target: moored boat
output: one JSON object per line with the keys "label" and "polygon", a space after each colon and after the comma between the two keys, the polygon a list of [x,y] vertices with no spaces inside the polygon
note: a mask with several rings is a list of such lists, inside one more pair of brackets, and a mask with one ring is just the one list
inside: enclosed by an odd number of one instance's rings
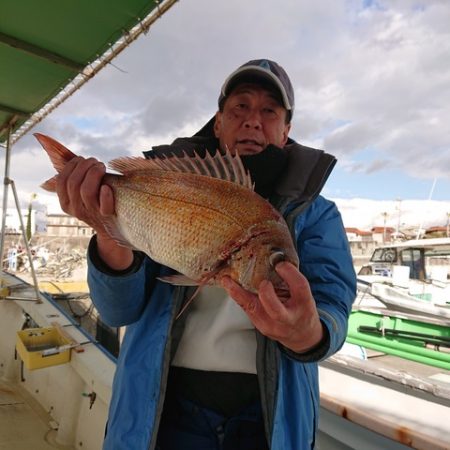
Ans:
{"label": "moored boat", "polygon": [[369,264],[362,267],[358,274],[358,296],[354,305],[375,305],[379,302],[390,309],[417,314],[426,317],[432,317],[445,320],[450,326],[450,238],[437,238],[435,239],[426,239],[412,240],[385,245],[375,249]]}

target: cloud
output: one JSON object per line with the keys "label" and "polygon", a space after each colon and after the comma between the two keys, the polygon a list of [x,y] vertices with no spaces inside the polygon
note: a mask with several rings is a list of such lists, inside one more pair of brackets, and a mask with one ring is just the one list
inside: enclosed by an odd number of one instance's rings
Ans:
{"label": "cloud", "polygon": [[377,172],[383,169],[390,168],[392,168],[392,164],[391,161],[387,160],[374,160],[372,161],[371,161],[367,168],[365,172],[369,174],[372,173]]}
{"label": "cloud", "polygon": [[450,201],[431,201],[409,200],[375,201],[370,199],[356,198],[351,199],[335,198],[334,200],[340,211],[343,218],[344,225],[347,227],[356,227],[362,230],[369,230],[373,227],[378,226],[383,226],[386,218],[386,226],[395,228],[414,227],[423,229],[433,226],[446,226],[450,209]]}
{"label": "cloud", "polygon": [[[307,116],[315,102],[314,117],[318,118],[317,123],[329,123],[331,119],[338,119],[344,123],[323,135],[323,145],[330,151],[341,157],[358,153],[367,148],[376,149],[379,158],[384,160],[387,155],[411,175],[421,178],[444,177],[450,168],[450,129],[443,124],[450,118],[450,67],[447,62],[450,58],[450,32],[443,17],[450,20],[450,5],[443,2],[424,2],[420,9],[415,2],[376,2],[380,6],[357,10],[353,1],[354,10],[347,16],[339,36],[330,42],[326,52],[330,56],[327,68],[309,70],[308,73],[317,73],[316,86],[302,95],[303,115]],[[308,129],[317,134],[317,129],[310,125]],[[321,64],[320,58],[315,58],[313,64]],[[335,41],[339,44],[341,48],[336,48]]]}
{"label": "cloud", "polygon": [[[289,73],[295,87],[296,109],[293,120],[292,137],[307,145],[324,148],[338,157],[340,166],[346,169],[349,177],[359,173],[379,173],[381,180],[386,170],[393,167],[416,179],[447,179],[450,172],[450,27],[450,3],[446,0],[402,0],[388,1],[334,0],[315,2],[307,0],[284,0],[282,8],[268,0],[228,0],[194,0],[190,2],[178,2],[143,36],[34,129],[53,136],[77,153],[107,161],[118,156],[136,154],[152,146],[169,142],[178,136],[192,134],[215,113],[220,86],[226,76],[240,64],[256,57],[268,57],[281,63]],[[28,194],[53,173],[47,157],[32,137],[26,136],[14,148],[12,170],[18,182]]]}

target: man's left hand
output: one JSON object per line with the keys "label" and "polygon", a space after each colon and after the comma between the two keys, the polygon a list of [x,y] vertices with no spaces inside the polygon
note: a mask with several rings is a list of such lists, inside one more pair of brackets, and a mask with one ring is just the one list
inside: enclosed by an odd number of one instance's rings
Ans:
{"label": "man's left hand", "polygon": [[287,262],[280,262],[275,269],[280,277],[285,281],[289,288],[290,294],[287,299],[278,297],[271,282],[266,280],[260,283],[257,295],[244,289],[229,277],[223,277],[222,285],[233,299],[241,306],[257,329],[264,335],[279,342],[290,350],[299,353],[303,353],[313,348],[322,340],[324,332],[310,288],[308,281],[295,266]]}

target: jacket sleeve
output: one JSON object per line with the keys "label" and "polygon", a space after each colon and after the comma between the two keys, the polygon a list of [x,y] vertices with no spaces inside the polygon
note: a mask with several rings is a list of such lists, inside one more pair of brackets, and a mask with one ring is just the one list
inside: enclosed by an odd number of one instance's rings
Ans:
{"label": "jacket sleeve", "polygon": [[128,325],[138,320],[149,299],[161,266],[141,253],[136,253],[133,264],[129,269],[119,272],[109,269],[97,256],[95,235],[90,242],[87,259],[88,267],[88,273],[87,277],[91,298],[100,315],[101,319],[109,326],[116,327]]}
{"label": "jacket sleeve", "polygon": [[300,264],[300,270],[309,281],[312,293],[317,305],[318,313],[325,331],[324,338],[315,348],[304,354],[297,354],[291,351],[285,351],[290,357],[303,362],[310,362],[322,360],[332,355],[340,349],[344,342],[347,334],[348,319],[356,293],[356,276],[346,234],[339,211],[334,203],[319,196],[308,208],[305,212],[297,217],[295,227]]}

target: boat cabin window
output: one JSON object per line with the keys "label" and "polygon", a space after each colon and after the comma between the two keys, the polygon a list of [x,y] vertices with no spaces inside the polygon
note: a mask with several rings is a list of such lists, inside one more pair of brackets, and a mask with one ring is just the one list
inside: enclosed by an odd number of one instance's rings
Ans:
{"label": "boat cabin window", "polygon": [[425,262],[424,249],[419,249],[409,248],[401,251],[400,254],[401,265],[410,267],[410,278],[412,279],[425,280]]}
{"label": "boat cabin window", "polygon": [[380,248],[375,250],[371,258],[371,262],[387,262],[391,263],[397,261],[397,253],[395,249],[393,248]]}

